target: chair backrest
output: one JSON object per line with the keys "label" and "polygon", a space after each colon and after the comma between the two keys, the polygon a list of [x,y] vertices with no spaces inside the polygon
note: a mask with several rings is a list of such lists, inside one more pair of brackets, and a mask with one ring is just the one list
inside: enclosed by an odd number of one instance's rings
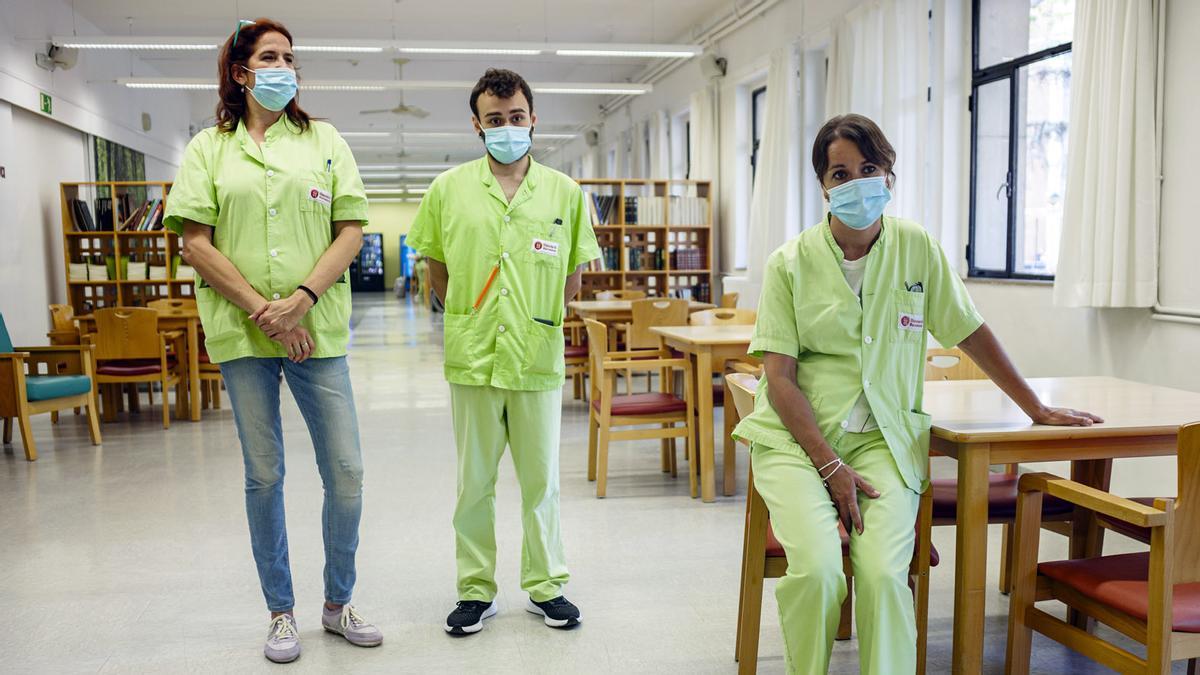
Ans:
{"label": "chair backrest", "polygon": [[757,317],[756,311],[749,309],[725,308],[715,308],[696,312],[691,314],[690,325],[754,325]]}
{"label": "chair backrest", "polygon": [[[587,335],[589,359],[589,368],[592,397],[598,396],[603,389],[605,381],[602,365],[607,358],[608,344],[608,329],[606,324],[590,319],[584,319],[585,328]],[[591,400],[600,400],[595,397]]]}
{"label": "chair backrest", "polygon": [[725,377],[732,395],[737,413],[740,418],[744,418],[752,414],[755,404],[755,398],[759,382],[758,378],[746,373],[729,373]]}
{"label": "chair backrest", "polygon": [[631,349],[654,349],[659,347],[661,343],[658,335],[649,329],[656,326],[687,326],[689,302],[683,299],[651,298],[631,302],[632,312],[632,321],[626,344]]}
{"label": "chair backrest", "polygon": [[72,306],[60,304],[50,304],[49,309],[52,319],[52,325],[54,330],[72,330],[77,329],[74,320],[74,310]]}
{"label": "chair backrest", "polygon": [[1200,421],[1182,426],[1179,431],[1177,443],[1177,479],[1178,483],[1174,514],[1174,553],[1173,584],[1200,582],[1200,513]]}
{"label": "chair backrest", "polygon": [[610,290],[597,292],[596,299],[601,301],[608,300],[638,300],[646,298],[646,292],[639,290],[627,290]]}
{"label": "chair backrest", "polygon": [[0,353],[10,353],[14,351],[14,347],[6,327],[2,313],[0,313]]}
{"label": "chair backrest", "polygon": [[987,379],[986,374],[963,352],[957,348],[949,349],[929,349],[926,354],[925,381],[950,381]]}
{"label": "chair backrest", "polygon": [[158,331],[158,310],[147,308],[119,307],[95,310],[94,314],[96,333],[93,339],[95,346],[95,358],[99,360],[159,358],[160,354],[160,339]]}
{"label": "chair backrest", "polygon": [[192,299],[171,298],[167,299],[159,299],[148,302],[146,306],[152,309],[159,310],[173,310],[188,309],[195,310],[197,306],[196,300]]}
{"label": "chair backrest", "polygon": [[730,293],[725,293],[720,297],[719,308],[736,308],[739,297],[739,293],[735,292]]}

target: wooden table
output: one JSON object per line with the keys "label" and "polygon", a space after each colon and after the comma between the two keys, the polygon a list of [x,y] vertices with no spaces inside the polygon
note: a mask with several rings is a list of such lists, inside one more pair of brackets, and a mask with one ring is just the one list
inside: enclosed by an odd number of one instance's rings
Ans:
{"label": "wooden table", "polygon": [[[568,303],[568,307],[573,310],[582,318],[595,320],[608,324],[619,322],[627,322],[632,320],[632,300],[609,300],[607,301],[573,301]],[[689,301],[689,313],[709,309],[714,309],[716,305],[694,301]]]}
{"label": "wooden table", "polygon": [[[184,330],[186,334],[188,397],[189,414],[191,421],[200,421],[201,415],[199,344],[200,317],[197,310],[185,309],[160,309],[158,322],[160,331]],[[81,335],[95,332],[94,316],[89,314],[75,317],[79,324]],[[166,405],[167,393],[163,391],[164,405]]]}
{"label": "wooden table", "polygon": [[[958,513],[956,535],[953,664],[954,673],[981,673],[984,638],[985,584],[987,559],[988,467],[993,464],[1054,461],[1072,461],[1072,479],[1106,490],[1113,458],[1173,455],[1179,426],[1200,419],[1200,394],[1106,377],[1031,378],[1030,384],[1045,404],[1087,410],[1107,420],[1091,427],[1052,427],[1033,425],[1019,408],[988,380],[925,383],[924,407],[933,419],[931,448],[958,460]],[[1082,512],[1073,524],[1071,556],[1075,558],[1099,554],[1102,541],[1093,517]]]}
{"label": "wooden table", "polygon": [[[712,430],[713,419],[712,374],[715,367],[723,369],[724,361],[746,356],[754,329],[754,325],[715,325],[711,326],[654,327],[650,330],[659,335],[667,346],[687,354],[694,371],[692,399],[698,411],[697,455],[700,465],[701,496],[704,502],[715,502],[715,447]],[[724,470],[724,495],[733,495],[735,482],[734,463],[727,452]]]}

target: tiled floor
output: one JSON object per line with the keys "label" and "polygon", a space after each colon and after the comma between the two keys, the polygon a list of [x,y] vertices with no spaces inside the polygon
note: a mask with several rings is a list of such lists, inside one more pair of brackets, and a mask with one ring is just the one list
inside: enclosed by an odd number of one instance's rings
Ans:
{"label": "tiled floor", "polygon": [[[524,610],[518,582],[520,526],[516,480],[506,459],[498,488],[500,613],[482,634],[469,639],[449,639],[441,625],[455,598],[452,529],[455,465],[446,385],[441,376],[441,321],[388,296],[356,301],[351,362],[367,470],[356,605],[387,633],[381,649],[359,650],[319,630],[321,592],[320,485],[304,425],[291,399],[284,400],[289,533],[304,653],[293,671],[556,673],[732,673],[744,496],[745,450],[738,450],[739,495],[706,505],[688,497],[687,478],[672,479],[658,472],[658,445],[652,442],[616,444],[612,453],[608,499],[598,501],[586,476],[586,408],[566,395],[562,447],[562,512],[566,545],[574,579],[567,589],[586,617],[579,631],[554,632]],[[252,564],[243,507],[241,457],[230,410],[206,413],[202,424],[178,421],[162,431],[155,409],[104,427],[105,444],[89,446],[84,421],[69,415],[53,429],[46,415],[35,419],[41,459],[25,463],[19,440],[0,457],[0,671],[17,673],[74,672],[245,672],[274,670],[260,655],[267,617]],[[954,530],[940,527],[934,535],[943,563],[933,571],[928,672],[949,672]],[[988,593],[986,673],[1002,672],[1008,600],[995,592]],[[1034,644],[1035,673],[1104,672],[1099,667],[1046,640]],[[759,672],[783,673],[782,646],[772,593],[766,593]],[[857,673],[856,644],[852,640],[835,646],[833,672]],[[1061,540],[1049,534],[1044,547],[1050,556],[1063,551]],[[991,528],[991,556],[999,552],[999,527]],[[939,460],[935,472],[953,472],[950,460]]]}

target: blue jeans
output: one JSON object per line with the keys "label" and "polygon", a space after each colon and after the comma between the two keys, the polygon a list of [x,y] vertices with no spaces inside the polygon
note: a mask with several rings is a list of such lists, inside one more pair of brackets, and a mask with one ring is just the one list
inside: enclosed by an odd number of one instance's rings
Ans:
{"label": "blue jeans", "polygon": [[285,358],[259,358],[248,357],[220,364],[234,413],[244,458],[246,506],[253,554],[269,612],[290,611],[295,603],[289,563],[283,492],[284,451],[280,410],[280,371],[284,376],[308,427],[324,489],[324,504],[322,516],[325,557],[324,580],[326,602],[334,604],[349,604],[356,577],[355,561],[362,504],[362,464],[357,421],[346,357],[311,359],[297,365]]}

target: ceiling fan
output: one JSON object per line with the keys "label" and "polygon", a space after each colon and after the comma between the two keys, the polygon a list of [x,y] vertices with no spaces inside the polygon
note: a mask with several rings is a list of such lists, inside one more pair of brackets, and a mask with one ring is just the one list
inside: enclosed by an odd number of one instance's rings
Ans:
{"label": "ceiling fan", "polygon": [[[419,107],[415,106],[406,105],[404,101],[404,90],[400,88],[399,99],[399,104],[393,108],[383,109],[363,110],[358,113],[363,115],[372,114],[388,114],[405,115],[417,118],[422,119],[428,116],[429,112]],[[402,69],[409,59],[397,58],[393,60],[396,65],[396,78],[398,82],[402,80]]]}

